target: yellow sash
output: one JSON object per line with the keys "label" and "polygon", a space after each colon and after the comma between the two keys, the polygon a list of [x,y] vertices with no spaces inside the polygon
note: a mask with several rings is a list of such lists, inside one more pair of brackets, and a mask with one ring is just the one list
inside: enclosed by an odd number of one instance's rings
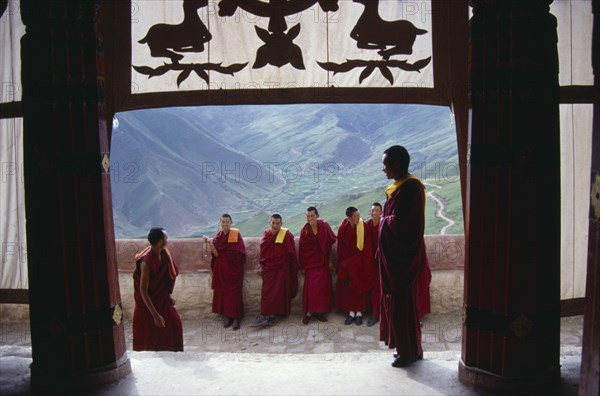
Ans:
{"label": "yellow sash", "polygon": [[230,228],[230,230],[228,236],[228,243],[235,243],[238,241],[239,229],[235,228]]}
{"label": "yellow sash", "polygon": [[151,248],[151,246],[148,246],[141,251],[142,252],[136,253],[135,257],[135,261],[137,261],[147,253]]}
{"label": "yellow sash", "polygon": [[390,198],[397,189],[405,182],[412,179],[418,179],[414,176],[409,174],[408,175],[402,178],[397,180],[385,189],[385,193],[388,198]]}
{"label": "yellow sash", "polygon": [[[172,279],[174,279],[177,275],[177,270],[176,270],[174,262],[170,253],[168,249],[164,248],[163,250],[167,256],[168,258],[169,271]],[[136,261],[142,258],[151,248],[151,246],[147,246],[143,251],[136,254],[135,257],[135,261]]]}
{"label": "yellow sash", "polygon": [[287,228],[281,227],[277,235],[275,243],[281,244],[282,243],[283,243],[285,236],[288,230]]}
{"label": "yellow sash", "polygon": [[364,222],[362,218],[360,218],[358,223],[356,227],[357,237],[357,247],[359,251],[362,251],[364,247]]}

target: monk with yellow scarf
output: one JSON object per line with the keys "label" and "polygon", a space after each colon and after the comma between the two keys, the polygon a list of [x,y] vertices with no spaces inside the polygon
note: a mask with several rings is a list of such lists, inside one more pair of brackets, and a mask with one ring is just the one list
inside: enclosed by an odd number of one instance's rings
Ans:
{"label": "monk with yellow scarf", "polygon": [[330,251],[337,238],[326,221],[320,218],[316,207],[311,206],[306,209],[307,222],[300,231],[299,244],[299,262],[300,268],[304,275],[303,298],[303,308],[304,314],[301,320],[301,325],[308,325],[313,316],[320,321],[328,321],[325,315],[331,308],[332,282],[330,268]]}
{"label": "monk with yellow scarf", "polygon": [[383,153],[383,171],[388,178],[395,180],[385,191],[387,197],[380,226],[379,245],[377,256],[380,272],[382,298],[381,303],[380,339],[390,348],[395,348],[397,352],[392,367],[402,367],[422,359],[421,332],[419,321],[418,296],[418,282],[427,264],[427,259],[424,238],[425,215],[424,217],[425,201],[424,185],[415,177],[407,172],[411,157],[403,146],[392,146]]}
{"label": "monk with yellow scarf", "polygon": [[244,267],[246,259],[245,245],[241,234],[238,229],[231,227],[233,218],[228,214],[223,214],[220,221],[221,229],[212,240],[205,236],[204,241],[209,245],[212,255],[211,267],[212,271],[212,279],[213,299],[212,312],[224,316],[223,327],[227,328],[231,326],[233,330],[238,330],[243,313],[243,299],[242,295],[244,274]]}
{"label": "monk with yellow scarf", "polygon": [[270,219],[269,226],[263,233],[260,243],[260,274],[262,278],[261,303],[261,313],[251,326],[257,327],[267,325],[274,325],[277,321],[277,316],[289,316],[291,309],[291,300],[296,296],[298,289],[298,263],[293,234],[286,228],[282,227],[283,220],[280,214],[273,214]]}
{"label": "monk with yellow scarf", "polygon": [[368,308],[369,292],[375,285],[374,268],[374,255],[372,249],[372,229],[364,223],[357,208],[349,206],[346,210],[346,218],[339,227],[337,245],[338,258],[335,300],[337,308],[349,314],[343,324],[348,325],[354,322],[357,326],[362,324],[362,313]]}

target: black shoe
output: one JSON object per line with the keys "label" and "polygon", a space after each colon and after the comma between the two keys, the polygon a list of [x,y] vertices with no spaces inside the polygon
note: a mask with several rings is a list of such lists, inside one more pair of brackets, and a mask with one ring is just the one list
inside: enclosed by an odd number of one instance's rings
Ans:
{"label": "black shoe", "polygon": [[345,325],[349,325],[352,324],[355,318],[352,316],[348,315],[344,322]]}
{"label": "black shoe", "polygon": [[232,325],[232,329],[235,330],[239,330],[240,328],[240,321],[238,319],[234,319]]}
{"label": "black shoe", "polygon": [[391,365],[393,366],[391,367],[399,368],[407,366],[416,361],[416,359],[406,358],[407,357],[397,356],[394,361]]}
{"label": "black shoe", "polygon": [[277,324],[278,323],[278,319],[274,316],[270,316],[267,321],[267,326],[273,326]]}
{"label": "black shoe", "polygon": [[225,318],[223,323],[223,327],[225,328],[229,328],[233,323],[233,319],[231,318]]}
{"label": "black shoe", "polygon": [[362,325],[363,320],[362,319],[362,315],[360,316],[357,315],[355,319],[355,324],[358,326]]}
{"label": "black shoe", "polygon": [[[423,358],[423,353],[420,353],[422,354],[418,355],[416,360],[422,360]],[[394,353],[393,356],[395,359],[399,357],[400,356],[396,353]]]}
{"label": "black shoe", "polygon": [[305,326],[308,325],[311,319],[311,315],[309,313],[305,313],[302,319],[301,320],[301,325]]}
{"label": "black shoe", "polygon": [[316,313],[314,314],[315,318],[316,318],[321,322],[326,322],[328,321],[326,317],[325,318],[324,314],[320,313]]}
{"label": "black shoe", "polygon": [[269,321],[269,318],[265,316],[260,315],[258,316],[257,316],[255,321],[251,324],[250,323],[250,327],[261,327],[267,325]]}
{"label": "black shoe", "polygon": [[371,327],[376,324],[379,320],[379,319],[374,317],[370,317],[367,323],[367,327]]}

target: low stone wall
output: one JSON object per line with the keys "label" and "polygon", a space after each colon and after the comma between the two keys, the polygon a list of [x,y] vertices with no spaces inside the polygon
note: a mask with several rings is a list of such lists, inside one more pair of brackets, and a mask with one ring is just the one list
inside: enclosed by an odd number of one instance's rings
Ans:
{"label": "low stone wall", "polygon": [[[170,239],[168,248],[180,270],[173,297],[176,301],[176,306],[182,317],[188,319],[200,318],[211,313],[212,301],[212,291],[210,287],[210,253],[202,239]],[[464,235],[427,235],[425,240],[432,273],[432,280],[430,288],[432,313],[456,312],[462,309],[463,293]],[[117,240],[117,257],[123,310],[126,316],[131,317],[133,309],[133,285],[132,274],[135,267],[134,255],[148,245],[146,240]],[[262,278],[255,272],[258,267],[259,247],[260,238],[244,238],[247,252],[243,293],[246,316],[253,317],[259,313]],[[300,316],[302,309],[301,302],[303,279],[300,274],[298,295],[292,302],[292,313]],[[331,263],[332,267],[337,263],[336,245],[333,246]],[[335,273],[333,279],[335,286]]]}

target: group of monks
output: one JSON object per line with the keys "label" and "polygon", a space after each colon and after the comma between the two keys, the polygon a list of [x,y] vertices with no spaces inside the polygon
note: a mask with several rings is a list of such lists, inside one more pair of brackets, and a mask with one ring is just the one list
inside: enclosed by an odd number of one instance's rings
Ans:
{"label": "group of monks", "polygon": [[[278,316],[289,316],[292,302],[298,291],[298,271],[304,275],[302,299],[303,315],[300,323],[307,326],[311,320],[327,321],[326,314],[331,310],[333,299],[337,308],[347,313],[344,323],[362,325],[362,313],[371,310],[368,327],[380,321],[380,340],[397,351],[391,366],[402,367],[423,358],[420,321],[429,311],[429,284],[431,276],[423,239],[425,198],[423,183],[408,173],[410,157],[404,146],[392,146],[383,153],[383,173],[395,182],[385,189],[386,199],[384,207],[376,201],[371,208],[371,219],[363,221],[357,208],[349,206],[336,236],[327,222],[319,217],[318,209],[313,206],[306,209],[306,223],[300,231],[297,255],[293,234],[284,226],[280,214],[273,214],[260,242],[260,273],[262,277],[261,304],[260,314],[250,326],[270,326],[276,324]],[[135,307],[133,325],[133,349],[183,351],[182,324],[171,297],[178,270],[166,248],[168,236],[163,228],[152,228],[148,236],[150,246],[136,256],[136,268],[134,273]],[[221,230],[212,238],[202,237],[211,252],[212,287],[213,291],[212,312],[223,316],[225,328],[239,329],[243,315],[243,281],[246,256],[244,241],[238,228],[233,228],[231,215],[223,214],[220,220]],[[330,250],[337,239],[336,286],[334,299],[330,266]]]}

